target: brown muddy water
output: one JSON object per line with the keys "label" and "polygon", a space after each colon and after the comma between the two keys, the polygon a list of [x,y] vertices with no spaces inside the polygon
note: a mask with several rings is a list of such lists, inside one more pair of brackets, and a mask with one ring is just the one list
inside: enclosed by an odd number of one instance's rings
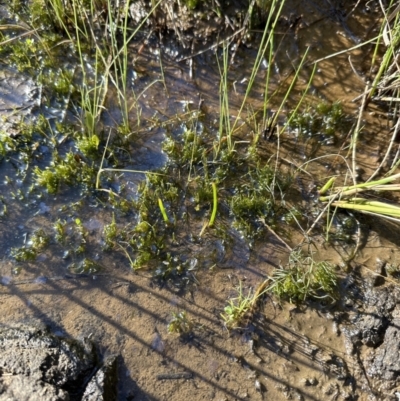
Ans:
{"label": "brown muddy water", "polygon": [[[262,164],[275,163],[284,175],[296,177],[285,195],[287,203],[301,211],[299,226],[282,224],[273,231],[267,230],[256,240],[246,238],[222,209],[219,213],[219,231],[209,229],[200,237],[204,222],[208,220],[210,203],[198,211],[196,203],[189,198],[176,213],[177,230],[166,233],[172,257],[150,263],[151,269],[132,270],[125,253],[119,247],[105,251],[105,227],[114,220],[120,230],[131,230],[138,218],[132,210],[123,211],[100,191],[63,186],[55,195],[38,190],[27,193],[34,180],[24,174],[34,163],[46,165],[52,151],[41,143],[33,161],[14,154],[0,163],[2,205],[6,205],[0,223],[1,324],[8,325],[19,321],[43,320],[56,334],[78,338],[89,338],[97,344],[102,355],[119,354],[119,400],[126,400],[341,400],[396,400],[399,369],[395,367],[385,376],[385,366],[375,362],[387,351],[383,331],[378,342],[352,341],[356,330],[353,318],[365,313],[376,313],[375,304],[366,302],[361,293],[378,291],[396,294],[398,283],[395,278],[382,277],[377,285],[376,277],[383,272],[382,264],[398,265],[399,225],[357,215],[362,232],[356,258],[346,265],[356,246],[355,234],[351,232],[349,242],[335,238],[328,243],[324,234],[325,220],[307,235],[315,260],[327,260],[338,266],[340,299],[337,303],[314,302],[298,306],[267,296],[250,323],[241,330],[227,330],[221,317],[228,300],[238,295],[236,289],[242,283],[244,293],[254,289],[279,266],[287,263],[289,251],[300,243],[322,209],[316,200],[316,188],[333,175],[346,175],[346,165],[338,155],[347,155],[350,140],[348,136],[361,100],[353,101],[364,92],[372,47],[367,46],[319,62],[309,93],[302,108],[320,101],[341,102],[347,117],[347,132],[304,137],[290,128],[276,140],[262,140],[257,144]],[[213,50],[189,60],[178,62],[159,54],[168,50],[150,41],[143,49],[143,42],[130,44],[132,67],[129,78],[136,97],[128,99],[137,128],[128,141],[114,151],[125,155],[123,167],[138,172],[108,174],[112,178],[102,180],[103,189],[111,189],[129,200],[137,200],[137,190],[146,176],[139,171],[156,171],[169,161],[161,145],[168,135],[179,139],[185,124],[193,129],[218,135],[220,78],[216,53],[221,56],[222,49]],[[351,47],[376,35],[377,12],[362,4],[344,21],[333,7],[310,7],[311,2],[288,2],[277,38],[279,46],[272,68],[271,91],[284,93],[293,75],[293,70],[308,46],[307,64],[300,73],[299,83],[284,106],[278,122],[283,124],[305,88],[314,61]],[[43,107],[38,100],[41,88],[27,76],[4,64],[1,68],[1,114],[6,117],[2,130],[18,136],[14,118],[24,116],[28,122]],[[365,180],[377,168],[387,147],[390,127],[385,109],[371,103],[364,114],[357,158],[359,180]],[[243,99],[256,53],[256,43],[238,50],[229,71],[230,113],[235,118]],[[262,87],[267,69],[266,63],[256,76],[256,84],[239,123],[240,127],[234,139],[239,146],[247,146],[261,128],[249,117],[262,110]],[[33,261],[19,262],[12,257],[12,248],[29,248],[33,234],[42,229],[51,239]],[[115,94],[111,87],[102,123],[105,132],[121,119]],[[185,335],[167,332],[174,314],[185,311],[192,325],[190,333]],[[43,112],[50,122],[74,118],[74,112],[51,103]],[[54,241],[56,220],[65,221],[65,241]],[[63,154],[75,144],[62,135],[55,138]],[[154,278],[154,272],[174,264],[172,275]],[[301,16],[300,24],[291,29],[293,16]],[[182,274],[178,265],[189,266]],[[280,105],[272,102],[270,113]],[[396,317],[386,310],[388,320]],[[358,75],[349,66],[350,59]]]}

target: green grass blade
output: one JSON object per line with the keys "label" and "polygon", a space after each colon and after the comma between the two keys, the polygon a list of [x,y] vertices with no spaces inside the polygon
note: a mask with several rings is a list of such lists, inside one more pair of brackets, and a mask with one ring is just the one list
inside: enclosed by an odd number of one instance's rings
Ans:
{"label": "green grass blade", "polygon": [[211,217],[209,222],[209,226],[211,227],[215,224],[214,223],[216,217],[218,200],[217,197],[217,187],[215,182],[212,183],[213,195],[213,207]]}
{"label": "green grass blade", "polygon": [[169,219],[165,208],[161,199],[162,198],[158,198],[158,205],[160,210],[163,217],[164,222],[169,223]]}
{"label": "green grass blade", "polygon": [[336,207],[357,211],[362,212],[364,211],[374,213],[377,215],[382,215],[400,218],[400,207],[397,206],[375,201],[370,201],[366,199],[360,198],[355,198],[347,201],[337,201],[332,203],[332,206],[338,206]]}

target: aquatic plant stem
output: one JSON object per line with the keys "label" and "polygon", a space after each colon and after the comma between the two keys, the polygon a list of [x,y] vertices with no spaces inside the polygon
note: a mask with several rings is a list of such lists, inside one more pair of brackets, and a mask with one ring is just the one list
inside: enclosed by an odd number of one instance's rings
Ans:
{"label": "aquatic plant stem", "polygon": [[217,186],[215,182],[212,183],[213,197],[213,207],[211,217],[209,223],[209,227],[211,227],[215,224],[214,223],[216,217],[218,200],[217,197]]}
{"label": "aquatic plant stem", "polygon": [[361,131],[361,124],[364,108],[365,110],[366,105],[366,101],[368,97],[369,85],[367,82],[362,100],[362,103],[360,108],[356,126],[354,130],[354,132],[353,137],[351,142],[352,154],[352,160],[353,176],[356,177],[356,155],[358,136]]}
{"label": "aquatic plant stem", "polygon": [[[268,17],[263,34],[258,51],[255,62],[250,75],[249,82],[246,89],[245,95],[232,127],[232,132],[234,131],[238,122],[241,117],[242,112],[249,96],[255,80],[257,74],[264,59],[264,54],[266,53],[268,46],[273,46],[273,37],[275,33],[275,29],[285,2],[284,0],[280,1],[277,0],[273,0],[270,6]],[[272,17],[275,13],[275,18]],[[272,66],[268,66],[269,69]]]}
{"label": "aquatic plant stem", "polygon": [[119,195],[112,191],[107,189],[100,188],[100,181],[101,173],[107,171],[112,172],[133,173],[149,174],[158,175],[162,176],[164,174],[149,171],[137,170],[129,169],[107,168],[103,168],[105,157],[108,148],[111,132],[111,128],[110,130],[103,153],[99,169],[98,170],[96,180],[96,184],[95,186],[96,190],[112,193],[115,195],[119,196]]}
{"label": "aquatic plant stem", "polygon": [[342,54],[347,53],[360,48],[363,46],[374,42],[381,38],[382,34],[379,35],[366,41],[356,45],[350,48],[334,53],[324,57],[318,59],[312,62],[311,64],[315,64],[320,62],[334,57]]}
{"label": "aquatic plant stem", "polygon": [[336,179],[335,175],[334,177],[331,177],[323,187],[319,190],[319,194],[322,195],[326,193],[333,185]]}
{"label": "aquatic plant stem", "polygon": [[361,198],[352,198],[348,200],[342,200],[333,202],[332,205],[339,207],[362,212],[363,211],[371,212],[377,215],[383,214],[384,215],[388,215],[392,217],[400,218],[400,207],[382,202],[375,201],[371,201],[367,199]]}
{"label": "aquatic plant stem", "polygon": [[351,186],[336,188],[336,193],[328,196],[324,196],[319,198],[319,200],[324,202],[330,200],[337,198],[340,193],[340,197],[353,195],[359,192],[370,190],[381,191],[386,189],[391,191],[395,190],[399,190],[400,187],[397,184],[393,186],[387,184],[389,183],[399,178],[400,178],[400,173],[394,175],[380,179],[380,180],[368,182]]}
{"label": "aquatic plant stem", "polygon": [[105,147],[103,152],[101,161],[99,169],[97,174],[96,181],[96,187],[95,185],[96,190],[99,190],[100,184],[100,177],[101,173],[103,170],[103,165],[105,157],[105,155],[107,151],[111,134],[111,128],[110,130],[107,139]]}
{"label": "aquatic plant stem", "polygon": [[[228,50],[227,45],[224,45],[223,50],[223,66],[221,69],[218,58],[217,60],[220,71],[221,78],[220,85],[220,114],[219,137],[219,142],[215,157],[218,155],[221,145],[223,138],[226,138],[228,151],[231,152],[234,150],[232,146],[232,130],[230,124],[230,110],[229,106],[228,83],[227,79],[228,73]],[[225,132],[226,136],[223,136]]]}
{"label": "aquatic plant stem", "polygon": [[164,222],[169,223],[169,219],[165,208],[161,198],[158,198],[158,205],[160,210],[163,217]]}
{"label": "aquatic plant stem", "polygon": [[388,147],[384,157],[378,167],[375,171],[369,178],[367,182],[373,179],[380,171],[383,166],[386,162],[390,154],[395,141],[399,131],[400,131],[400,117],[397,121],[393,131],[393,135],[392,136]]}
{"label": "aquatic plant stem", "polygon": [[212,183],[213,197],[213,207],[210,219],[208,223],[206,222],[205,222],[199,235],[201,237],[206,229],[208,227],[212,227],[214,224],[216,216],[217,210],[218,199],[217,198],[217,186],[215,182]]}

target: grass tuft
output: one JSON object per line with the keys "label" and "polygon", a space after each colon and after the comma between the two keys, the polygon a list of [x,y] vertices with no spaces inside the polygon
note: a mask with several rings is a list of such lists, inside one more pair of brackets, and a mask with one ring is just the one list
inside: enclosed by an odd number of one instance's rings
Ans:
{"label": "grass tuft", "polygon": [[299,251],[293,251],[290,255],[288,265],[275,270],[271,278],[271,284],[268,289],[270,291],[280,299],[288,300],[289,302],[296,303],[302,302],[309,300],[326,299],[330,301],[335,301],[337,294],[337,278],[335,266],[326,261],[316,262],[311,255],[305,256]]}

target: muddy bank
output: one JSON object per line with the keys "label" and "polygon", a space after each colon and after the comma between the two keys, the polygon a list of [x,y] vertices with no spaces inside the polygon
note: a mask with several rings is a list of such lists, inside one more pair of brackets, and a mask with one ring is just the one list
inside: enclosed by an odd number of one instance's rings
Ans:
{"label": "muddy bank", "polygon": [[[181,293],[176,289],[158,286],[150,279],[140,275],[134,276],[121,272],[108,277],[94,276],[89,279],[60,280],[44,284],[28,282],[2,287],[1,301],[4,309],[2,321],[40,319],[62,334],[79,337],[90,337],[90,341],[100,345],[100,359],[118,353],[118,399],[129,399],[153,400],[190,397],[194,399],[262,399],[266,397],[282,400],[292,397],[308,400],[370,400],[395,400],[399,378],[398,357],[396,351],[399,347],[397,305],[400,294],[390,281],[374,287],[374,275],[350,274],[341,281],[343,298],[340,305],[332,306],[315,303],[299,306],[278,303],[272,298],[266,298],[261,309],[253,318],[245,330],[226,331],[221,324],[220,314],[227,298],[232,295],[232,286],[246,275],[250,280],[250,272],[229,271],[197,276],[202,285],[190,293]],[[62,341],[47,333],[44,337],[35,330],[24,347],[36,354],[31,363],[41,363],[37,356],[60,349]],[[11,345],[20,329],[7,329],[4,335],[8,340],[2,371],[17,374],[7,355],[11,351],[12,361],[27,357]],[[186,311],[191,330],[182,334],[169,332],[172,312]],[[92,377],[99,367],[91,347],[84,363],[84,374]],[[29,374],[37,381],[35,374],[43,375],[43,369],[32,365]],[[49,343],[51,338],[51,351],[36,347],[34,341]]]}

